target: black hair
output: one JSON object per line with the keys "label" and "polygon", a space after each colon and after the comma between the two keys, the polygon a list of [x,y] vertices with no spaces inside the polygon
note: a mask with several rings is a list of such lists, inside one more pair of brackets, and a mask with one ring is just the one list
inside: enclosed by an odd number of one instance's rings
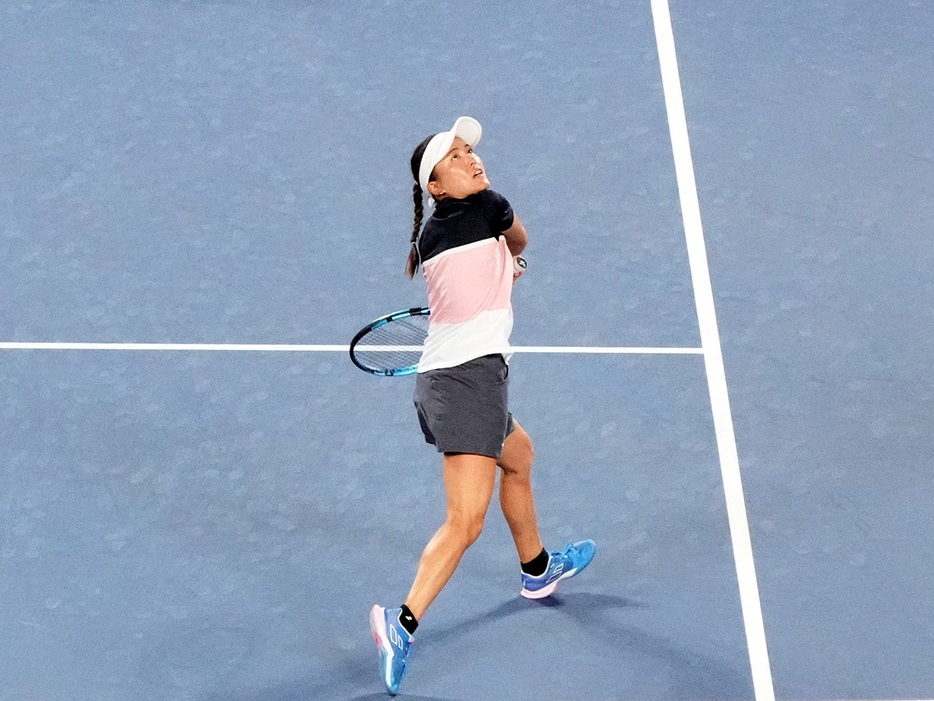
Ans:
{"label": "black hair", "polygon": [[419,172],[422,159],[428,144],[434,135],[431,135],[418,145],[413,153],[410,164],[415,183],[413,187],[414,213],[414,225],[410,240],[411,246],[405,270],[407,277],[413,278],[419,266],[419,254],[417,248],[417,239],[422,227],[423,215],[423,193],[419,180]]}

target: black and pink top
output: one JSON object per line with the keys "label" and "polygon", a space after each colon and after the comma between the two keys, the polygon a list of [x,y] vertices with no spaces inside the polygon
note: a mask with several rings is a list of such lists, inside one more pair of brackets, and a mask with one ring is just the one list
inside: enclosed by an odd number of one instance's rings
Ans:
{"label": "black and pink top", "polygon": [[507,200],[494,191],[488,189],[460,200],[444,199],[440,201],[419,238],[418,247],[427,284],[430,313],[429,331],[419,366],[419,372],[456,366],[473,359],[491,354],[502,354],[507,362],[512,352],[509,341],[513,323],[511,300],[514,262],[502,233],[513,225],[513,211]]}

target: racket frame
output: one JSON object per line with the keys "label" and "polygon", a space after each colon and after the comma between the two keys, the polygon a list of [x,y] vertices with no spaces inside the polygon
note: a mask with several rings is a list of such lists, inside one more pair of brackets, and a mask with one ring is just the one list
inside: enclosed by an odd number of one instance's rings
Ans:
{"label": "racket frame", "polygon": [[352,362],[363,371],[380,376],[402,376],[415,373],[418,368],[417,364],[403,368],[385,369],[377,369],[369,367],[359,362],[354,353],[355,347],[369,332],[394,320],[418,316],[428,316],[430,312],[428,307],[412,307],[412,308],[400,310],[376,319],[357,332],[350,343],[349,354]]}

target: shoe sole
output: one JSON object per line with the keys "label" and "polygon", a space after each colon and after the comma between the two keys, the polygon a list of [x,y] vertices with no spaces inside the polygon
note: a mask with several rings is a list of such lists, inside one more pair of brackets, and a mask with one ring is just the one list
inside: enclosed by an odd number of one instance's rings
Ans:
{"label": "shoe sole", "polygon": [[579,573],[584,568],[567,571],[555,580],[541,589],[537,590],[528,590],[523,587],[520,592],[521,596],[530,599],[537,599],[544,598],[552,594],[555,590],[559,582],[564,579],[569,578]]}
{"label": "shoe sole", "polygon": [[[386,628],[385,613],[385,609],[375,604],[370,613],[370,620],[371,630],[377,643],[381,657],[382,666],[384,671],[384,675],[390,675],[392,667],[392,659],[394,655],[391,644],[389,642]],[[390,680],[384,677],[383,681],[389,693],[394,695],[395,691],[392,689]]]}

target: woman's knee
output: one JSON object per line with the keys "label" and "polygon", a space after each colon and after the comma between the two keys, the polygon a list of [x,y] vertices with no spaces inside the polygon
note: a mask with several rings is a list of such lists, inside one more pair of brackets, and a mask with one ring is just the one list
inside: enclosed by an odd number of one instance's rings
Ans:
{"label": "woman's knee", "polygon": [[465,548],[473,544],[479,537],[483,530],[485,519],[485,514],[459,514],[448,514],[447,524],[463,543]]}

